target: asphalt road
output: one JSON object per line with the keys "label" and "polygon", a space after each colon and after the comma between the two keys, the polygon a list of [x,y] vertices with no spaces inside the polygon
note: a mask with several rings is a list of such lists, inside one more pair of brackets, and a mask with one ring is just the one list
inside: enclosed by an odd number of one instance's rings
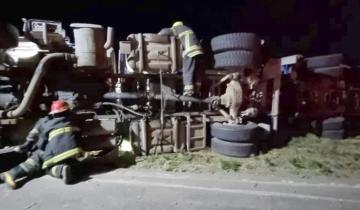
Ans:
{"label": "asphalt road", "polygon": [[265,209],[288,210],[293,209],[297,210],[312,209],[322,210],[341,209],[360,209],[360,186],[356,180],[350,183],[334,182],[330,180],[302,180],[267,177],[220,175],[192,174],[179,174],[147,171],[147,170],[120,169],[111,172],[94,175],[89,179],[73,185],[64,185],[61,181],[48,176],[35,179],[25,184],[22,188],[15,190],[8,189],[4,184],[0,184],[0,210],[23,210],[34,209],[38,210],[67,209],[84,209],[88,210],[103,209],[187,209],[207,209]]}

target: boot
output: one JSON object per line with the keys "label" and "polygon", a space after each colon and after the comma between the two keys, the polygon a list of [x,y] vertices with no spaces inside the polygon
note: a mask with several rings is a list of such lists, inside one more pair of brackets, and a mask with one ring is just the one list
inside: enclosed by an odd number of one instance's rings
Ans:
{"label": "boot", "polygon": [[72,171],[70,166],[66,164],[60,164],[52,167],[49,172],[50,175],[56,178],[62,179],[63,180],[65,184],[69,184],[72,181],[73,177]]}
{"label": "boot", "polygon": [[4,173],[1,173],[0,176],[0,184],[3,183],[4,183],[5,176],[4,178]]}
{"label": "boot", "polygon": [[73,178],[72,170],[70,166],[69,165],[65,165],[62,167],[61,176],[61,177],[65,184],[70,184],[72,182]]}
{"label": "boot", "polygon": [[26,176],[27,176],[27,174],[25,170],[19,166],[17,166],[15,167],[9,171],[5,172],[1,174],[1,179],[12,189],[16,189],[17,186],[16,181],[17,179],[22,178]]}

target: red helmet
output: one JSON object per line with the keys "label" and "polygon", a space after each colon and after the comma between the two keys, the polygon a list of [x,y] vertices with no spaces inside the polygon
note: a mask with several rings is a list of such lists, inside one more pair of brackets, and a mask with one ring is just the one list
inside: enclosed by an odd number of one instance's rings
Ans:
{"label": "red helmet", "polygon": [[52,105],[51,106],[51,110],[49,114],[54,114],[63,112],[69,110],[69,104],[63,100],[56,100],[58,101],[53,101]]}

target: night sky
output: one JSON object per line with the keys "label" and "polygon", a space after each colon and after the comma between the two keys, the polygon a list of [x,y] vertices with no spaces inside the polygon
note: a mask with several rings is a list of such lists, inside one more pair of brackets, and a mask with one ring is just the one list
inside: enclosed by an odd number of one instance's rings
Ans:
{"label": "night sky", "polygon": [[[117,40],[125,39],[128,34],[141,32],[148,33],[156,33],[163,27],[169,27],[175,20],[182,20],[194,29],[200,39],[203,39],[205,44],[214,36],[221,34],[233,32],[255,32],[266,40],[266,50],[275,57],[298,53],[310,56],[340,52],[344,53],[349,64],[360,65],[360,0],[221,0],[209,0],[205,1],[187,0],[102,0],[61,0],[57,1],[49,0],[45,3],[41,3],[34,0],[21,3],[14,1],[9,2],[9,10],[2,6],[1,20],[12,23],[20,28],[22,24],[21,17],[55,20],[62,20],[65,26],[73,22],[83,22],[94,23],[115,27]],[[26,12],[15,11],[20,6],[24,9],[29,8]]]}

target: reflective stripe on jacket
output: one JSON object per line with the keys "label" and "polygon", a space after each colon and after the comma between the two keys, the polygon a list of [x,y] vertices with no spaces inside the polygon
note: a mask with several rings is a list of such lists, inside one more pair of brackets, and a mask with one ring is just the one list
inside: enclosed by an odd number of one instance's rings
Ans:
{"label": "reflective stripe on jacket", "polygon": [[74,148],[59,154],[47,160],[43,163],[42,168],[45,169],[50,168],[50,167],[55,165],[67,159],[76,157],[81,155],[82,153],[83,155],[83,150],[79,147],[75,147],[77,148]]}
{"label": "reflective stripe on jacket", "polygon": [[75,127],[67,126],[69,127],[64,127],[55,129],[50,132],[48,136],[48,141],[50,141],[56,137],[60,135],[62,135],[68,133],[79,131],[79,128]]}
{"label": "reflective stripe on jacket", "polygon": [[79,130],[79,128],[72,126],[66,123],[66,126],[53,129],[48,133],[48,143],[46,147],[44,156],[45,160],[43,164],[43,168],[47,168],[52,166],[69,158],[71,158],[82,154],[82,150],[78,145],[76,139],[76,134]]}
{"label": "reflective stripe on jacket", "polygon": [[77,134],[80,129],[77,127],[75,127],[73,122],[68,115],[62,116],[49,116],[45,117],[38,121],[37,125],[35,126],[39,132],[39,137],[36,148],[43,151],[43,160],[44,162],[42,168],[45,169],[54,165],[69,158],[71,158],[81,154],[82,151],[77,142]]}
{"label": "reflective stripe on jacket", "polygon": [[193,57],[197,55],[203,54],[203,52],[198,40],[192,29],[187,26],[183,25],[179,25],[171,28],[175,36],[177,36],[180,40],[182,44],[183,50],[183,54],[181,55],[186,56]]}

